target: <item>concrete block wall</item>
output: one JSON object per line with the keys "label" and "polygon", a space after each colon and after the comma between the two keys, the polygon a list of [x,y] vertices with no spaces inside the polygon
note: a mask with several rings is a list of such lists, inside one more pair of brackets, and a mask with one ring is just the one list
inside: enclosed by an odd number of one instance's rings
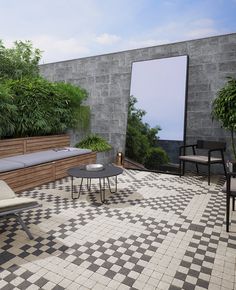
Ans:
{"label": "concrete block wall", "polygon": [[[212,37],[144,48],[65,61],[41,65],[40,70],[43,76],[52,81],[67,81],[87,89],[89,96],[87,103],[91,108],[91,131],[99,134],[106,138],[113,147],[113,151],[109,157],[111,161],[119,150],[124,152],[126,132],[128,99],[130,95],[130,90],[131,70],[132,62],[146,60],[163,58],[184,55],[189,55],[188,82],[187,105],[187,115],[186,142],[191,143],[201,138],[211,140],[226,140],[230,149],[229,133],[222,129],[217,122],[212,122],[211,111],[212,100],[216,97],[217,90],[222,87],[226,81],[226,76],[231,76],[236,77],[236,33]],[[74,142],[79,139],[79,135],[75,133],[73,138]],[[230,150],[228,150],[226,155],[230,156]]]}

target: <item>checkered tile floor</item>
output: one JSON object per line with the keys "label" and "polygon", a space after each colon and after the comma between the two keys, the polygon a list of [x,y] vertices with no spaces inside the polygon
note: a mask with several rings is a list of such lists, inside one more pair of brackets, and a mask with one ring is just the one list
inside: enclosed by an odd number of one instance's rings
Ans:
{"label": "checkered tile floor", "polygon": [[[0,221],[0,289],[6,290],[15,289],[94,289],[151,289],[236,289],[236,212],[231,217],[230,233],[225,233],[225,196],[221,191],[224,180],[216,177],[209,187],[205,178],[196,176],[181,177],[155,173],[126,170],[118,179],[118,192],[112,194],[106,190],[107,203],[101,205],[97,182],[93,182],[90,193],[84,188],[80,199],[72,200],[70,196],[70,179],[66,178],[25,192],[20,195],[37,199],[44,206],[21,215],[36,239],[30,241],[14,220]],[[76,180],[77,186],[80,180]]]}

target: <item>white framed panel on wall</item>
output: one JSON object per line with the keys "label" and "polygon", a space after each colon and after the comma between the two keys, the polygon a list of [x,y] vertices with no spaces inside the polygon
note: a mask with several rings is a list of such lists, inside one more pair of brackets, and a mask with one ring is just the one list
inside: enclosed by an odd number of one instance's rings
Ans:
{"label": "white framed panel on wall", "polygon": [[142,122],[148,124],[152,128],[157,126],[161,128],[158,132],[158,141],[156,146],[160,146],[165,149],[169,157],[168,163],[177,165],[178,147],[184,143],[185,137],[185,126],[186,104],[188,56],[185,55],[181,56],[172,57],[134,62],[132,65],[131,81],[130,88],[130,96],[134,96],[136,100],[135,107],[146,112],[142,117]]}

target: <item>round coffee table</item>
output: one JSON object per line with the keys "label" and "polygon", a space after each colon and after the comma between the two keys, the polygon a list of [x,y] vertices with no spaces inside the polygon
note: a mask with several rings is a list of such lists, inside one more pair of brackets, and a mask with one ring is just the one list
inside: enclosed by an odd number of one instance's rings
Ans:
{"label": "round coffee table", "polygon": [[[117,177],[118,175],[123,173],[123,169],[119,167],[109,164],[110,165],[105,165],[103,169],[98,171],[90,171],[86,170],[86,166],[82,166],[70,168],[67,172],[70,177],[71,175],[71,195],[72,199],[75,199],[74,195],[74,191],[73,178],[81,178],[81,181],[77,198],[81,197],[80,196],[81,191],[84,178],[85,179],[87,179],[87,187],[90,192],[91,184],[91,179],[99,179],[99,185],[101,201],[103,204],[105,201],[105,195],[106,183],[105,181],[106,179],[108,184],[109,190],[112,194],[113,193],[117,192]],[[111,191],[111,189],[109,179],[111,177],[115,177],[115,191]]]}

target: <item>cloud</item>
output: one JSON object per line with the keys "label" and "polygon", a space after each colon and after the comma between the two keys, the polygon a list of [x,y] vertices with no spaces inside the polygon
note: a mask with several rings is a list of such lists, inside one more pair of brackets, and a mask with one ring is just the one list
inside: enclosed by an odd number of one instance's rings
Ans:
{"label": "cloud", "polygon": [[201,18],[203,19],[198,19],[192,22],[192,26],[193,25],[201,27],[205,27],[214,26],[215,23],[213,19],[207,18]]}
{"label": "cloud", "polygon": [[197,29],[194,29],[187,32],[186,35],[187,37],[192,39],[204,37],[215,35],[217,34],[217,30],[216,30],[213,28],[201,28]]}
{"label": "cloud", "polygon": [[90,49],[86,40],[85,39],[67,38],[61,38],[53,36],[47,35],[42,35],[31,38],[31,39],[35,47],[40,48],[43,52],[42,61],[40,61],[44,63],[51,62],[65,60],[82,57],[89,54],[90,53]]}
{"label": "cloud", "polygon": [[[124,34],[121,36],[114,34],[104,33],[100,34],[95,31],[88,31],[85,33],[81,33],[68,36],[51,34],[52,33],[36,35],[26,38],[32,41],[34,46],[43,51],[41,63],[55,62],[102,54],[110,53],[120,51],[139,48],[154,46],[192,39],[210,36],[219,34],[221,32],[215,28],[216,25],[212,18],[201,18],[193,20],[190,18],[183,21],[175,21],[161,24],[144,31],[137,31],[132,36]],[[9,43],[11,39],[5,39],[4,44]]]}
{"label": "cloud", "polygon": [[100,44],[105,45],[111,45],[115,43],[116,43],[122,39],[118,36],[113,34],[104,33],[100,35],[95,38],[95,41]]}
{"label": "cloud", "polygon": [[[149,31],[146,36],[146,40],[151,39],[153,44],[150,45],[156,45],[174,42],[179,41],[183,41],[193,39],[210,36],[220,34],[222,31],[216,28],[216,24],[214,20],[210,18],[201,18],[193,20],[188,19],[181,21],[174,21],[162,24],[156,27]],[[141,42],[145,43],[145,37],[143,34],[143,39]]]}
{"label": "cloud", "polygon": [[146,47],[154,46],[159,45],[166,43],[168,43],[168,40],[166,39],[149,39],[143,38],[145,39],[139,38],[141,39],[132,39],[123,44],[126,48],[127,49],[132,49]]}

